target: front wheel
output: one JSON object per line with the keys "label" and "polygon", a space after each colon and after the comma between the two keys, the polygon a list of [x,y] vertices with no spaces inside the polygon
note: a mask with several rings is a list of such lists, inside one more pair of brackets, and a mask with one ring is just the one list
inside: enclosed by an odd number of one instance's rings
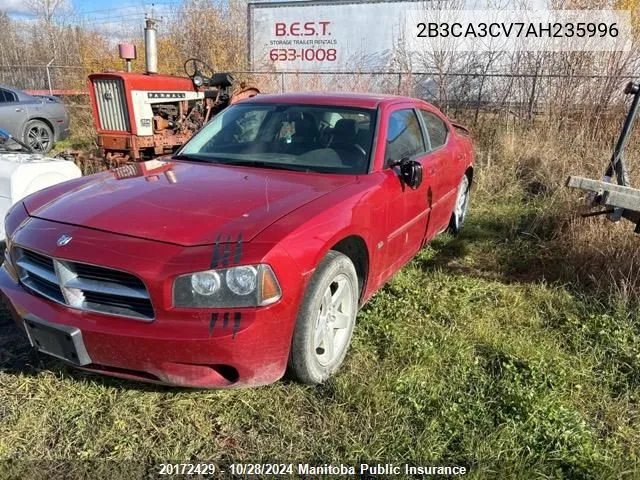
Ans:
{"label": "front wheel", "polygon": [[358,280],[354,265],[348,257],[336,251],[330,251],[320,263],[309,284],[299,311],[293,337],[289,362],[289,370],[293,377],[305,384],[316,385],[323,382],[339,369],[346,355],[353,331],[358,308]]}
{"label": "front wheel", "polygon": [[465,174],[458,187],[456,202],[450,220],[448,230],[450,233],[455,234],[459,233],[463,225],[466,218],[470,196],[470,189],[471,183],[469,175]]}

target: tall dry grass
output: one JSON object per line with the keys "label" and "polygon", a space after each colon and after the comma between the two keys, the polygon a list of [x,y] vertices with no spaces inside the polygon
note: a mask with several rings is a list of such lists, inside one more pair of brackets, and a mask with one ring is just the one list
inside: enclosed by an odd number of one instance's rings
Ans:
{"label": "tall dry grass", "polygon": [[[483,117],[475,132],[478,173],[476,186],[478,195],[483,201],[490,202],[498,199],[516,202],[535,202],[537,215],[522,226],[522,234],[537,236],[540,247],[538,260],[531,267],[550,280],[574,283],[597,295],[610,296],[625,302],[635,302],[640,292],[640,236],[634,233],[634,225],[624,219],[615,225],[604,216],[583,218],[582,214],[595,209],[589,207],[583,192],[565,187],[566,180],[571,175],[601,179],[610,158],[625,114],[620,108],[599,121],[596,130],[589,118],[583,118],[578,122],[561,122],[548,118],[537,118],[532,122],[523,122],[503,115]],[[640,187],[640,140],[636,133],[628,145],[626,157],[632,185]]]}

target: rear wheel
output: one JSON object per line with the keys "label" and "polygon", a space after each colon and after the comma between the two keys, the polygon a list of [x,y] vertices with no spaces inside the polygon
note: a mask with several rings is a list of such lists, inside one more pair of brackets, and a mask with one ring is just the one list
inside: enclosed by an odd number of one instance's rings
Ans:
{"label": "rear wheel", "polygon": [[26,123],[23,137],[23,141],[29,145],[36,153],[46,153],[50,151],[53,146],[53,133],[50,127],[45,123],[39,120],[32,120]]}
{"label": "rear wheel", "polygon": [[320,263],[309,284],[299,312],[293,337],[289,362],[289,371],[298,380],[306,384],[315,385],[323,382],[339,369],[346,355],[352,335],[358,308],[358,281],[354,265],[348,257],[336,251],[330,251]]}
{"label": "rear wheel", "polygon": [[469,175],[465,174],[458,187],[456,202],[450,220],[448,231],[453,234],[457,234],[461,229],[466,218],[470,196],[470,189],[471,183]]}

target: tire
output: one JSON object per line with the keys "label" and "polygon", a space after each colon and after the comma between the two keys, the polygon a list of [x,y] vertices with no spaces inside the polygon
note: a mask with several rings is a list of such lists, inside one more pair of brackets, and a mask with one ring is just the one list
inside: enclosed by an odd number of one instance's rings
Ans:
{"label": "tire", "polygon": [[47,153],[52,149],[54,142],[54,137],[52,129],[45,122],[38,120],[29,120],[25,126],[23,137],[23,141],[29,145],[34,151],[34,152],[43,154]]}
{"label": "tire", "polygon": [[348,257],[336,251],[329,251],[319,265],[309,283],[300,307],[293,336],[289,360],[289,375],[303,383],[310,385],[317,385],[322,383],[338,370],[345,358],[351,339],[358,309],[358,281],[355,267]]}
{"label": "tire", "polygon": [[462,179],[458,187],[456,201],[451,216],[448,228],[447,229],[448,232],[455,235],[459,233],[463,226],[467,214],[470,197],[471,180],[468,174],[465,174]]}

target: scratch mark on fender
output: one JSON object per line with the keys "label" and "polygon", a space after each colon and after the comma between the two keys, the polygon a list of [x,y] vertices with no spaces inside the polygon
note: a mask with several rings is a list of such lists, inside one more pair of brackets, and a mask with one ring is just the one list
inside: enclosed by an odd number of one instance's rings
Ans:
{"label": "scratch mark on fender", "polygon": [[237,264],[240,262],[242,254],[242,233],[240,233],[237,238],[236,243],[236,248],[235,252],[234,263]]}
{"label": "scratch mark on fender", "polygon": [[212,313],[209,328],[209,336],[211,336],[215,327],[215,325],[218,319],[218,313]]}
{"label": "scratch mark on fender", "polygon": [[229,260],[229,259],[231,252],[231,244],[232,238],[230,234],[227,238],[227,242],[224,246],[223,251],[222,266],[227,268]]}
{"label": "scratch mark on fender", "polygon": [[219,250],[220,248],[221,234],[218,234],[215,244],[213,252],[212,260],[211,261],[211,268],[214,269],[217,267],[219,260],[220,254]]}
{"label": "scratch mark on fender", "polygon": [[237,332],[239,331],[241,319],[241,313],[239,312],[235,312],[234,317],[234,322],[232,338],[234,339],[236,335]]}

